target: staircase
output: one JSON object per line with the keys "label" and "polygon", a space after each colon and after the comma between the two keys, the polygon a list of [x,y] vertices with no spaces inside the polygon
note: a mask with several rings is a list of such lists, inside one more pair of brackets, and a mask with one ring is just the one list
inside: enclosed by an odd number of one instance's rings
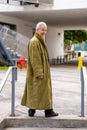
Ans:
{"label": "staircase", "polygon": [[[13,60],[12,61],[20,59],[20,56],[24,56],[27,60],[27,47],[29,40],[30,39],[25,36],[17,32],[10,29],[5,26],[0,25],[0,40],[4,49],[5,49],[4,55],[3,56],[3,52],[4,51],[0,51],[0,65],[8,65],[6,62],[6,61],[8,59]],[[0,43],[0,46],[1,50],[2,50],[1,45]],[[9,56],[9,58],[7,56],[8,54]],[[8,58],[6,60],[6,57]]]}

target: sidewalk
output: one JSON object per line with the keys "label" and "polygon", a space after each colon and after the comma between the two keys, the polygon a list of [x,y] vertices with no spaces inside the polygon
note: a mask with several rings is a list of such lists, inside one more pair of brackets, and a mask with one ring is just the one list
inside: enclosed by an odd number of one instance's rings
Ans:
{"label": "sidewalk", "polygon": [[[53,101],[54,111],[58,112],[59,114],[59,116],[55,119],[60,119],[64,117],[65,118],[69,119],[70,118],[75,118],[72,116],[78,117],[76,118],[80,117],[81,113],[81,85],[80,76],[80,72],[77,68],[76,66],[63,66],[63,65],[61,66],[51,67],[51,73],[53,89]],[[29,119],[27,111],[29,109],[25,107],[20,105],[21,99],[23,93],[25,82],[26,75],[26,71],[24,70],[18,70],[18,79],[16,83],[15,84],[15,113],[16,117],[21,118],[21,117],[24,118],[24,117]],[[5,86],[2,91],[0,95],[0,121],[1,121],[5,118],[11,114],[11,75],[10,75],[7,82],[6,82]],[[39,119],[40,117],[44,119],[45,119],[44,115],[44,111],[39,111],[39,109],[36,113],[34,118],[37,119],[35,118]],[[87,118],[87,99],[85,95],[85,117],[82,118]],[[5,71],[0,71],[0,81],[1,81],[5,74]],[[55,118],[55,117],[54,116],[53,121]]]}

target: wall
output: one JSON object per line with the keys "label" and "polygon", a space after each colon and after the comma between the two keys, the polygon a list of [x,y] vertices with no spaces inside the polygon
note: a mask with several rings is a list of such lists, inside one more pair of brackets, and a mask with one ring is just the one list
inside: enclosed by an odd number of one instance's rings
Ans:
{"label": "wall", "polygon": [[54,8],[57,9],[74,9],[77,8],[75,9],[80,8],[87,8],[87,0],[54,0]]}
{"label": "wall", "polygon": [[48,27],[47,35],[45,36],[47,36],[46,41],[47,41],[47,45],[49,53],[50,59],[55,58],[57,58],[57,56],[62,56],[64,53],[64,44],[63,46],[64,41],[63,43],[64,39],[63,29],[56,27],[50,27],[52,26]]}
{"label": "wall", "polygon": [[17,28],[17,32],[18,32],[30,38],[32,37],[33,32],[32,32],[34,25],[34,23],[31,23],[30,21],[30,23],[26,21],[24,21],[18,18],[10,17],[5,15],[1,15],[0,13],[0,22],[3,22],[11,24],[15,24]]}

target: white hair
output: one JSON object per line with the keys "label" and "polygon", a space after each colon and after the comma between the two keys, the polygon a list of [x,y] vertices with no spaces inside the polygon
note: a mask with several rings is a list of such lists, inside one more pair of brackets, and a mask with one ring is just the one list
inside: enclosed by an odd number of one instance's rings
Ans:
{"label": "white hair", "polygon": [[36,29],[37,30],[43,25],[45,25],[47,28],[47,24],[44,22],[39,22],[38,24],[37,22]]}

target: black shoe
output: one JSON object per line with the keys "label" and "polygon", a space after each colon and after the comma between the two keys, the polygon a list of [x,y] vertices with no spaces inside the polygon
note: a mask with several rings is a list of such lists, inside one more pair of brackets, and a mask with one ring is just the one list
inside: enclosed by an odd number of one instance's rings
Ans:
{"label": "black shoe", "polygon": [[45,110],[45,117],[52,117],[60,115],[59,114],[54,112],[53,109],[49,109],[51,110]]}
{"label": "black shoe", "polygon": [[29,109],[28,112],[28,116],[33,117],[35,113],[35,109]]}

